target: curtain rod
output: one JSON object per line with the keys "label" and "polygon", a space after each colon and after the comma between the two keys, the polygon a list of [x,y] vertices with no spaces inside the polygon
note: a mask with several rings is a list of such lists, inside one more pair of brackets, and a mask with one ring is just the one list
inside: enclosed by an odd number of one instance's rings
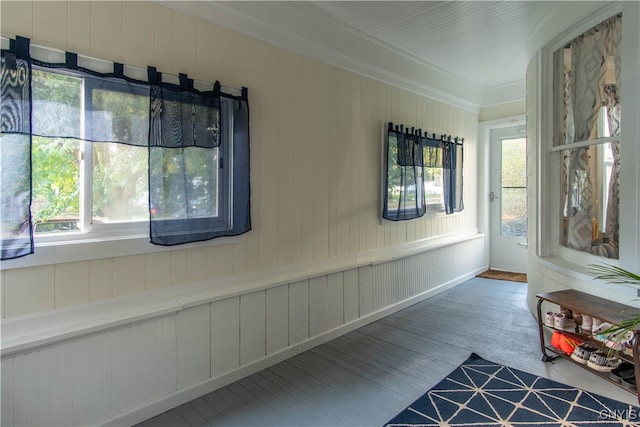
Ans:
{"label": "curtain rod", "polygon": [[[45,62],[58,63],[64,63],[65,59],[66,51],[40,45],[30,44],[30,54],[34,59]],[[101,73],[108,73],[113,71],[113,66],[114,62],[100,59],[78,54],[78,65],[93,71]],[[137,80],[148,82],[148,68],[129,65],[123,65],[124,73],[127,77]],[[207,82],[199,80],[194,80],[194,87],[199,90],[204,91],[212,90],[214,86],[215,82]],[[162,72],[163,82],[180,85],[180,76]],[[231,95],[241,96],[242,88],[237,88],[221,85],[222,89]],[[10,39],[3,36],[0,39],[0,44],[2,49],[10,49]]]}
{"label": "curtain rod", "polygon": [[454,142],[460,144],[464,143],[464,138],[445,134],[441,134],[439,138],[435,132],[430,132],[433,134],[433,138],[429,137],[429,131],[424,131],[420,128],[411,127],[405,126],[401,124],[399,125],[392,122],[388,122],[387,127],[387,131],[390,132],[403,133],[407,135],[414,135],[425,138],[447,142]]}

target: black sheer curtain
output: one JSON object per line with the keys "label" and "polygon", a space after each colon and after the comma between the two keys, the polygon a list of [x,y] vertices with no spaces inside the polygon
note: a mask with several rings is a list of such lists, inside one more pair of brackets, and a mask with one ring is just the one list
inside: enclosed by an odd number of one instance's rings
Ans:
{"label": "black sheer curtain", "polygon": [[425,191],[425,178],[426,168],[440,168],[442,173],[444,206],[447,214],[458,212],[463,209],[462,187],[462,161],[463,157],[462,140],[456,138],[452,141],[450,136],[435,137],[421,130],[388,123],[386,131],[385,142],[386,146],[385,155],[383,218],[394,221],[408,220],[421,217],[427,212],[428,206]]}
{"label": "black sheer curtain", "polygon": [[383,218],[394,221],[406,220],[420,217],[424,215],[426,211],[425,197],[423,181],[424,166],[423,157],[423,141],[420,130],[406,130],[401,126],[394,126],[390,122],[387,131],[386,176],[383,211]]}
{"label": "black sheer curtain", "polygon": [[0,229],[1,259],[13,259],[33,253],[34,247],[30,205],[32,196],[31,181],[31,64],[29,56],[29,39],[18,38],[11,41],[11,47],[8,51],[3,50],[1,59],[0,140]]}
{"label": "black sheer curtain", "polygon": [[452,141],[451,137],[447,137],[447,141],[443,141],[443,149],[444,153],[443,160],[443,170],[444,174],[443,179],[445,206],[445,213],[450,214],[463,210],[464,206],[463,201],[463,138],[459,141],[457,137]]}
{"label": "black sheer curtain", "polygon": [[148,181],[149,189],[150,241],[155,244],[170,245],[205,240],[220,236],[238,235],[250,230],[249,135],[248,90],[243,88],[239,96],[223,93],[217,81],[212,91],[197,91],[192,80],[182,73],[176,86],[163,82],[161,74],[152,67],[148,69],[149,81],[134,80],[124,75],[122,64],[114,63],[112,73],[100,73],[79,67],[75,53],[66,53],[63,63],[47,63],[30,58],[28,38],[16,37],[9,50],[2,50],[1,87],[0,159],[2,184],[0,188],[0,231],[2,259],[11,259],[33,253],[32,182],[32,137],[53,138],[101,143],[117,143],[148,148],[149,162]]}
{"label": "black sheer curtain", "polygon": [[213,91],[201,92],[193,89],[193,81],[180,74],[180,85],[162,83],[160,75],[153,67],[149,67],[149,80],[152,84],[150,108],[149,169],[150,234],[152,243],[162,245],[172,245],[240,234],[250,230],[249,181],[249,145],[247,92],[244,88],[241,97],[223,96],[217,81]]}

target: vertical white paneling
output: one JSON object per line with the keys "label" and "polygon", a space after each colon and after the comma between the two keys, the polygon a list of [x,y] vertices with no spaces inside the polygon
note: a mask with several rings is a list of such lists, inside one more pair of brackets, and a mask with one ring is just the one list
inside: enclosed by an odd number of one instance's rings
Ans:
{"label": "vertical white paneling", "polygon": [[3,358],[0,365],[1,381],[0,391],[1,395],[0,404],[0,424],[6,426],[15,425],[14,420],[15,391],[15,372],[14,363],[15,357]]}
{"label": "vertical white paneling", "polygon": [[177,73],[181,73],[192,74],[196,69],[196,35],[197,19],[180,13],[173,13],[173,69]]}
{"label": "vertical white paneling", "polygon": [[92,260],[90,262],[90,300],[93,301],[104,299],[112,297],[113,263],[111,258],[104,258],[106,259]]}
{"label": "vertical white paneling", "polygon": [[51,401],[52,415],[50,419],[51,425],[72,425],[73,403],[73,391],[74,365],[73,354],[70,343],[53,346],[46,350],[47,357],[51,360],[50,366],[50,370],[42,375],[50,375],[52,378],[51,383],[55,390],[42,390],[42,392],[48,394]]}
{"label": "vertical white paneling", "polygon": [[309,281],[305,280],[289,284],[289,345],[295,345],[309,338]]}
{"label": "vertical white paneling", "polygon": [[309,279],[309,324],[310,336],[315,336],[327,330],[327,307],[328,303],[327,288],[327,276],[321,276]]}
{"label": "vertical white paneling", "polygon": [[122,46],[123,42],[122,23],[122,2],[110,2],[91,2],[91,46],[92,56],[111,61],[122,62]]}
{"label": "vertical white paneling", "polygon": [[90,263],[87,261],[65,263],[55,265],[55,307],[59,308],[86,303],[90,301]]}
{"label": "vertical white paneling", "polygon": [[145,287],[146,290],[158,289],[170,287],[171,283],[171,252],[160,252],[146,255],[145,260],[146,264]]}
{"label": "vertical white paneling", "polygon": [[[278,159],[277,176],[278,235],[277,254],[277,265],[291,265],[294,249],[292,244],[293,204],[292,193],[294,180],[291,171],[294,157],[293,153],[298,145],[293,139],[294,131],[294,124],[290,119],[280,120],[278,131],[277,158]],[[294,118],[293,101],[294,95],[291,83],[294,63],[294,55],[287,51],[280,51],[279,56],[277,78],[277,86],[279,90],[277,99],[272,101],[277,105],[281,117]]]}
{"label": "vertical white paneling", "polygon": [[221,27],[205,21],[200,20],[197,22],[196,37],[196,70],[194,73],[194,78],[204,81],[214,81],[221,78],[222,74],[222,40],[224,32]]}
{"label": "vertical white paneling", "polygon": [[[72,52],[88,54],[91,50],[91,6],[90,2],[72,2],[66,2],[68,11],[67,28],[66,26],[67,38],[66,49]],[[4,4],[3,9],[4,12]]]}
{"label": "vertical white paneling", "polygon": [[47,265],[35,267],[7,270],[4,277],[5,295],[7,302],[5,306],[7,317],[53,309],[54,305],[55,286],[54,281],[54,265]]}
{"label": "vertical white paneling", "polygon": [[177,360],[177,384],[179,389],[205,380],[210,377],[211,362],[210,357],[211,345],[210,341],[211,337],[210,328],[210,308],[208,304],[204,304],[199,306],[179,311],[176,316]]}
{"label": "vertical white paneling", "polygon": [[0,4],[1,8],[0,19],[0,27],[2,30],[2,34],[12,38],[19,34],[24,37],[33,38],[33,2],[25,2],[17,1],[15,2],[5,1]]}
{"label": "vertical white paneling", "polygon": [[[315,233],[314,222],[314,211],[315,189],[314,182],[315,178],[314,169],[314,116],[311,114],[304,114],[301,119],[302,131],[301,144],[302,157],[304,160],[304,166],[301,173],[301,184],[303,189],[300,200],[302,208],[302,244],[300,248],[302,259],[304,261],[311,261],[314,257],[314,237]],[[302,89],[302,111],[313,111],[315,106],[314,93],[314,87],[310,82],[315,81],[315,70],[314,61],[306,58],[303,62],[303,75],[306,83]]]}
{"label": "vertical white paneling", "polygon": [[[362,152],[365,151],[366,133],[364,126],[364,121],[365,115],[363,110],[362,97],[364,77],[353,74],[351,75],[352,93],[351,97],[352,115],[352,122],[350,128],[349,156],[352,166],[348,169],[350,174],[349,180],[350,186],[350,209],[347,216],[349,223],[350,236],[349,241],[349,253],[356,253],[361,250],[360,237],[360,227],[364,220],[361,207],[361,194],[364,192],[370,192],[368,183],[364,183],[360,181],[361,171],[364,165]],[[375,191],[376,186],[370,188]]]}
{"label": "vertical white paneling", "polygon": [[266,353],[270,354],[286,348],[289,344],[289,288],[287,284],[266,290]]}
{"label": "vertical white paneling", "polygon": [[359,316],[361,317],[371,313],[374,309],[373,302],[373,293],[374,289],[373,287],[374,283],[373,266],[366,266],[359,268],[358,276],[359,280],[358,285],[359,307]]}
{"label": "vertical white paneling", "polygon": [[330,232],[329,211],[331,201],[329,167],[331,160],[330,152],[327,148],[327,142],[331,136],[330,129],[330,119],[331,101],[329,86],[331,71],[331,67],[319,62],[315,62],[315,78],[313,82],[314,88],[313,98],[314,102],[313,115],[314,119],[313,132],[313,147],[312,156],[309,160],[313,163],[313,185],[314,197],[313,201],[314,235],[314,259],[323,259],[329,257],[329,236]]}
{"label": "vertical white paneling", "polygon": [[304,133],[303,127],[304,107],[304,87],[309,85],[304,81],[304,63],[305,59],[299,55],[295,55],[292,62],[292,72],[290,84],[293,90],[292,103],[292,108],[295,118],[290,125],[292,129],[292,135],[293,147],[291,168],[290,169],[291,175],[297,179],[292,179],[292,204],[291,208],[292,226],[292,264],[304,262],[304,256],[302,252],[304,234],[302,196],[303,192],[308,189],[304,187],[302,177],[304,168],[306,163],[303,154],[303,149],[302,144]]}
{"label": "vertical white paneling", "polygon": [[154,14],[155,7],[153,3],[145,2],[128,2],[124,1],[122,5],[123,11],[123,40],[122,53],[123,63],[143,67],[153,64],[154,56],[154,27],[155,23]]}
{"label": "vertical white paneling", "polygon": [[240,296],[240,363],[243,365],[257,360],[265,356],[266,352],[266,342],[265,337],[266,333],[265,316],[265,291],[260,291]]}
{"label": "vertical white paneling", "polygon": [[155,8],[154,19],[155,24],[154,29],[154,60],[153,65],[161,72],[177,74],[173,67],[173,12],[167,8],[156,4]]}
{"label": "vertical white paneling", "polygon": [[33,41],[39,44],[45,42],[50,43],[51,46],[56,46],[65,49],[67,38],[67,3],[59,1],[53,1],[49,2],[33,2],[33,31],[34,29]]}
{"label": "vertical white paneling", "polygon": [[171,286],[179,285],[183,284],[187,282],[187,249],[180,249],[171,251]]}
{"label": "vertical white paneling", "polygon": [[208,248],[206,247],[187,248],[187,282],[195,282],[205,280],[208,274],[208,269],[207,265],[208,259]]}
{"label": "vertical white paneling", "polygon": [[261,195],[261,210],[260,263],[261,268],[277,266],[278,246],[278,181],[280,164],[278,160],[279,132],[279,126],[289,126],[291,123],[280,123],[279,105],[276,101],[279,97],[277,81],[278,81],[278,50],[267,45],[263,50],[259,52],[261,77],[260,84],[262,92],[257,107],[261,115],[260,125],[261,151],[261,167],[259,180],[253,182],[258,186],[257,190]]}
{"label": "vertical white paneling", "polygon": [[208,247],[207,260],[207,277],[211,278],[232,275],[234,272],[234,251],[230,249],[228,245],[217,245]]}
{"label": "vertical white paneling", "polygon": [[240,365],[240,298],[235,297],[219,301],[216,301],[211,304],[211,366],[212,378],[234,369]]}
{"label": "vertical white paneling", "polygon": [[327,276],[327,297],[326,320],[326,329],[332,329],[344,324],[344,276],[342,272],[334,273]]}
{"label": "vertical white paneling", "polygon": [[358,268],[345,271],[343,275],[344,285],[344,322],[346,323],[354,320],[359,317],[359,277],[358,279],[359,270]]}
{"label": "vertical white paneling", "polygon": [[146,268],[145,255],[136,255],[130,256],[117,257],[113,259],[113,292],[114,296],[120,296],[133,294],[143,292],[146,280]]}

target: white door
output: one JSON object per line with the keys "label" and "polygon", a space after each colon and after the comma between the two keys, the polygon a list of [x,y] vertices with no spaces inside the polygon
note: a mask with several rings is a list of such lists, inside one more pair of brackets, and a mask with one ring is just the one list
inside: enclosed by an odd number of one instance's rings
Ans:
{"label": "white door", "polygon": [[490,268],[498,270],[526,273],[527,269],[527,223],[526,200],[526,137],[524,125],[491,130],[490,167]]}

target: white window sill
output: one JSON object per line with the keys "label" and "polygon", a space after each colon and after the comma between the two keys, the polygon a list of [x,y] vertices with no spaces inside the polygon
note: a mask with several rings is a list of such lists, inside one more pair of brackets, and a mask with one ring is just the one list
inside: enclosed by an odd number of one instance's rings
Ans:
{"label": "white window sill", "polygon": [[36,235],[34,254],[15,259],[2,261],[2,270],[79,261],[162,252],[205,246],[236,243],[243,240],[244,236],[221,237],[206,241],[174,246],[163,246],[150,243],[149,235],[129,235],[89,238],[81,238],[73,239],[73,234],[68,234],[64,240],[52,241],[40,241]]}

